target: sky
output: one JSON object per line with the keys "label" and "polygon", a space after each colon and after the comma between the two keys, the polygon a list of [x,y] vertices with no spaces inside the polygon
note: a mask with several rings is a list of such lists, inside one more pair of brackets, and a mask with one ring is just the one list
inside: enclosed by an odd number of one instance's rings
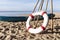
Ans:
{"label": "sky", "polygon": [[[0,0],[0,11],[32,11],[37,0]],[[55,11],[60,11],[60,0],[53,0],[53,7]],[[50,5],[49,7],[48,5],[48,11],[49,9]],[[44,6],[43,8],[45,8],[45,3]]]}

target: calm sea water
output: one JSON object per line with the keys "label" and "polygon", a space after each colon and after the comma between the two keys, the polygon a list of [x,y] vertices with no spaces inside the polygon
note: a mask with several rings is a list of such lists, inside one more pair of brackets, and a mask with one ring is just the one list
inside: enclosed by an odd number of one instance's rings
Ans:
{"label": "calm sea water", "polygon": [[22,14],[24,15],[25,14],[31,14],[33,12],[29,11],[0,11],[0,16],[18,16]]}
{"label": "calm sea water", "polygon": [[[0,11],[0,20],[2,20],[2,21],[24,21],[25,20],[26,21],[28,17],[25,16],[20,16],[20,15],[22,15],[22,14],[25,15],[25,14],[31,14],[32,12],[31,11]],[[50,16],[50,14],[48,16]],[[12,17],[13,15],[14,17]],[[16,16],[18,16],[17,18]],[[42,19],[42,16],[41,19]],[[10,16],[11,16],[11,17]],[[19,16],[20,16],[20,17]]]}
{"label": "calm sea water", "polygon": [[[33,12],[31,11],[0,11],[0,16],[20,16],[21,14],[25,15],[23,14],[31,14]],[[56,12],[56,11],[55,10],[55,12]],[[59,12],[60,12],[60,11],[59,10]]]}

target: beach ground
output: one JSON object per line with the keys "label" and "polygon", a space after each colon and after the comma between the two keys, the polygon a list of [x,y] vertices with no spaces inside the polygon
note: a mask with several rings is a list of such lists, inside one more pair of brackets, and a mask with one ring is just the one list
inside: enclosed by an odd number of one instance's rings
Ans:
{"label": "beach ground", "polygon": [[[50,19],[45,31],[42,32],[37,34],[33,34],[29,33],[26,29],[26,22],[25,21],[23,22],[10,22],[0,21],[0,40],[60,40],[60,14],[58,13],[59,14],[55,13],[55,16],[53,20],[53,27],[52,26],[51,22],[52,20]],[[37,26],[36,23],[39,25],[40,24],[44,21],[40,20],[39,19],[38,24],[37,21],[34,22],[34,21],[31,22],[33,26],[36,26]],[[35,24],[35,25],[34,25],[34,24]]]}

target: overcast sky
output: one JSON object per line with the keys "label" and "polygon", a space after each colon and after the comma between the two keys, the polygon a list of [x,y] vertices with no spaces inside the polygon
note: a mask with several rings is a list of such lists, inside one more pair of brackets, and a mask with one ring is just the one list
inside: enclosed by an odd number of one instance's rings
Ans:
{"label": "overcast sky", "polygon": [[[35,4],[37,0],[0,0],[0,11],[29,11],[33,10],[34,4]],[[54,0],[54,10],[60,10],[60,0]]]}

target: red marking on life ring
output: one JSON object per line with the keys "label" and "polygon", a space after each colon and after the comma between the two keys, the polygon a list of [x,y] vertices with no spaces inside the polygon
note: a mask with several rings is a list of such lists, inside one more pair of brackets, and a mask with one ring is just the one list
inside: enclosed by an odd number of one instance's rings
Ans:
{"label": "red marking on life ring", "polygon": [[42,16],[47,13],[48,12],[44,12],[43,11]]}
{"label": "red marking on life ring", "polygon": [[33,18],[35,17],[31,14],[30,13],[31,18]]}
{"label": "red marking on life ring", "polygon": [[40,27],[44,30],[45,30],[45,27],[43,26]]}
{"label": "red marking on life ring", "polygon": [[30,25],[27,30],[28,30],[32,27]]}

